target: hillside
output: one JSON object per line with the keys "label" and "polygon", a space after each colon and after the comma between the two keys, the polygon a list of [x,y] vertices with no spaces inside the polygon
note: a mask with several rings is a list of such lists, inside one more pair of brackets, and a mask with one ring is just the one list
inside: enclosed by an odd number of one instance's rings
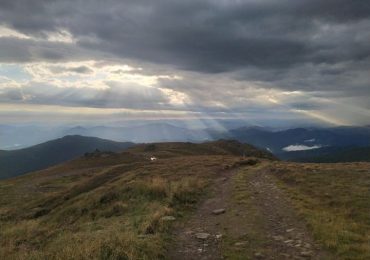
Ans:
{"label": "hillside", "polygon": [[34,171],[46,168],[50,166],[70,160],[80,156],[87,152],[91,152],[95,150],[110,151],[114,152],[121,151],[133,145],[133,143],[123,143],[91,137],[75,136],[65,136],[65,137],[22,149],[17,150],[5,151],[0,152],[0,179],[13,177],[24,174],[28,172]]}
{"label": "hillside", "polygon": [[[92,152],[68,162],[40,171],[10,179],[0,181],[0,259],[208,259],[367,259],[370,255],[369,239],[370,231],[368,224],[370,167],[369,163],[327,164],[310,164],[288,163],[275,160],[271,154],[237,142],[221,140],[202,144],[180,143],[160,143],[136,145],[120,153]],[[158,158],[154,162],[149,159],[154,156]]]}
{"label": "hillside", "polygon": [[256,157],[270,159],[276,158],[269,152],[258,149],[251,145],[247,144],[243,144],[237,141],[231,140],[218,140],[218,141],[199,143],[198,144],[187,142],[189,143],[174,142],[151,144],[136,145],[127,150],[130,152],[139,153],[156,156],[163,158],[175,156],[196,155],[232,155],[237,156]]}
{"label": "hillside", "polygon": [[[0,205],[1,237],[6,237],[0,245],[0,258],[18,257],[26,259],[33,258],[71,258],[73,254],[77,259],[84,258],[116,259],[116,255],[128,255],[130,259],[146,258],[150,255],[155,259],[164,254],[164,245],[169,223],[162,222],[160,218],[171,213],[179,217],[194,207],[195,203],[209,186],[220,171],[241,161],[241,157],[233,155],[247,149],[251,155],[261,154],[267,157],[271,155],[233,141],[219,141],[203,144],[172,143],[141,145],[119,154],[91,153],[72,161],[41,171],[0,182]],[[166,154],[168,159],[160,157],[157,162],[150,162],[149,157],[153,145],[159,157]],[[146,234],[151,237],[137,237]]]}

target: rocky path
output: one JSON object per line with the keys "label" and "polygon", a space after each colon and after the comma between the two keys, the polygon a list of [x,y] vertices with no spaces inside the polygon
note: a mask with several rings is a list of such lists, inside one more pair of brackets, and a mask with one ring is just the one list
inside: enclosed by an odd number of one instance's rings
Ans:
{"label": "rocky path", "polygon": [[214,196],[204,201],[197,210],[195,214],[185,223],[176,229],[174,236],[176,239],[175,244],[169,253],[168,259],[175,259],[179,260],[184,259],[222,259],[221,249],[222,235],[222,231],[220,225],[222,221],[225,221],[224,217],[228,207],[229,198],[232,187],[231,177],[236,172],[228,170],[221,173],[216,181],[213,192]]}
{"label": "rocky path", "polygon": [[330,257],[315,244],[303,221],[298,217],[289,200],[276,184],[274,178],[265,166],[255,167],[223,172],[216,181],[213,196],[203,202],[193,216],[177,228],[174,235],[175,241],[168,255],[168,259],[330,259]]}

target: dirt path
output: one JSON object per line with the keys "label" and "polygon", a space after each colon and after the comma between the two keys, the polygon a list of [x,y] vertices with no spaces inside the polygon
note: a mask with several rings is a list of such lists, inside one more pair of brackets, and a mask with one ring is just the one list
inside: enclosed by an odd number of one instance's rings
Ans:
{"label": "dirt path", "polygon": [[[222,259],[221,249],[222,235],[223,231],[220,226],[224,214],[217,215],[213,214],[213,210],[222,209],[226,210],[232,187],[231,176],[236,173],[234,170],[222,171],[216,180],[214,188],[212,192],[214,196],[204,201],[197,210],[195,214],[185,223],[176,229],[174,236],[176,239],[175,243],[168,255],[168,259],[174,259],[178,260],[185,259],[189,260],[192,259]],[[196,237],[203,233],[208,237],[203,239],[198,237]]]}
{"label": "dirt path", "polygon": [[[298,216],[283,192],[277,186],[274,178],[266,167],[259,166],[254,168],[244,168],[237,171],[224,171],[216,181],[213,196],[202,203],[196,212],[191,218],[176,229],[175,234],[176,240],[168,255],[168,259],[330,259],[314,242],[304,223]],[[217,209],[225,209],[225,213],[217,215],[212,213]],[[205,237],[200,238],[201,234]]]}

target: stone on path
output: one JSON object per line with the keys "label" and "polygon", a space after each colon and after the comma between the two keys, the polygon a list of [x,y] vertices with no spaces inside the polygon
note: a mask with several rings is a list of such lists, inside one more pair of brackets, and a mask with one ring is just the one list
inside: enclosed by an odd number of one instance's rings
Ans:
{"label": "stone on path", "polygon": [[284,237],[279,235],[277,236],[272,236],[273,239],[277,241],[281,241],[284,240]]}
{"label": "stone on path", "polygon": [[224,208],[220,208],[220,209],[213,210],[212,213],[215,215],[219,215],[225,213],[225,209]]}
{"label": "stone on path", "polygon": [[303,257],[311,257],[312,256],[312,252],[310,251],[302,251],[300,255]]}
{"label": "stone on path", "polygon": [[239,247],[244,246],[248,243],[244,241],[240,242],[237,242],[233,245]]}
{"label": "stone on path", "polygon": [[215,237],[217,239],[221,239],[222,238],[222,234],[216,234]]}
{"label": "stone on path", "polygon": [[257,252],[253,255],[257,258],[263,258],[264,257],[262,253],[258,252]]}
{"label": "stone on path", "polygon": [[210,236],[210,234],[208,233],[196,233],[195,236],[197,239],[205,240],[209,238]]}
{"label": "stone on path", "polygon": [[160,219],[163,221],[173,221],[177,219],[173,216],[165,216]]}

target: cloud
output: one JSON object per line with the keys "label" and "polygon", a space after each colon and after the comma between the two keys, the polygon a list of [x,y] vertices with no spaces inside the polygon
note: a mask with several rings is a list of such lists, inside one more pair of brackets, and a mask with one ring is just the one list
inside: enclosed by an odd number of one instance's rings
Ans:
{"label": "cloud", "polygon": [[12,87],[0,89],[0,102],[7,103],[34,104],[47,105],[59,105],[79,107],[104,108],[120,108],[143,109],[157,109],[164,108],[169,101],[169,99],[165,93],[159,89],[135,84],[126,85],[119,82],[109,81],[111,82],[99,82],[102,86],[94,88],[90,88],[82,87],[83,88],[66,87],[62,88],[51,84],[36,82],[29,83],[16,88]]}
{"label": "cloud", "polygon": [[298,151],[302,151],[316,149],[323,147],[320,145],[309,146],[303,145],[290,145],[288,146],[283,148],[282,150],[287,152]]}
{"label": "cloud", "polygon": [[[126,58],[138,59],[158,63],[168,63],[180,68],[198,71],[213,72],[222,72],[250,66],[262,68],[288,67],[307,62],[317,64],[325,62],[330,63],[368,57],[370,51],[367,47],[368,33],[364,30],[368,25],[369,5],[359,0],[349,2],[344,0],[336,1],[303,1],[285,0],[278,3],[274,1],[199,1],[109,1],[102,3],[98,1],[89,1],[89,6],[83,1],[57,1],[47,4],[43,1],[33,1],[31,6],[28,1],[17,1],[16,5],[9,0],[4,0],[0,18],[11,27],[25,34],[48,38],[49,33],[73,36],[80,47],[102,51]],[[356,36],[355,41],[347,36]],[[55,58],[51,54],[44,54]]]}
{"label": "cloud", "polygon": [[[333,115],[332,111],[349,111],[356,122],[369,120],[370,101],[366,99],[370,94],[370,45],[370,5],[364,0],[301,0],[262,1],[190,0],[186,1],[112,0],[47,1],[3,0],[0,5],[0,63],[22,64],[33,78],[27,82],[19,82],[23,87],[0,90],[1,102],[32,102],[39,104],[55,104],[67,106],[107,107],[145,109],[183,109],[208,113],[257,113],[270,111],[274,109],[285,110],[314,111],[311,115],[323,116],[316,111]],[[344,108],[344,102],[351,108]]]}

